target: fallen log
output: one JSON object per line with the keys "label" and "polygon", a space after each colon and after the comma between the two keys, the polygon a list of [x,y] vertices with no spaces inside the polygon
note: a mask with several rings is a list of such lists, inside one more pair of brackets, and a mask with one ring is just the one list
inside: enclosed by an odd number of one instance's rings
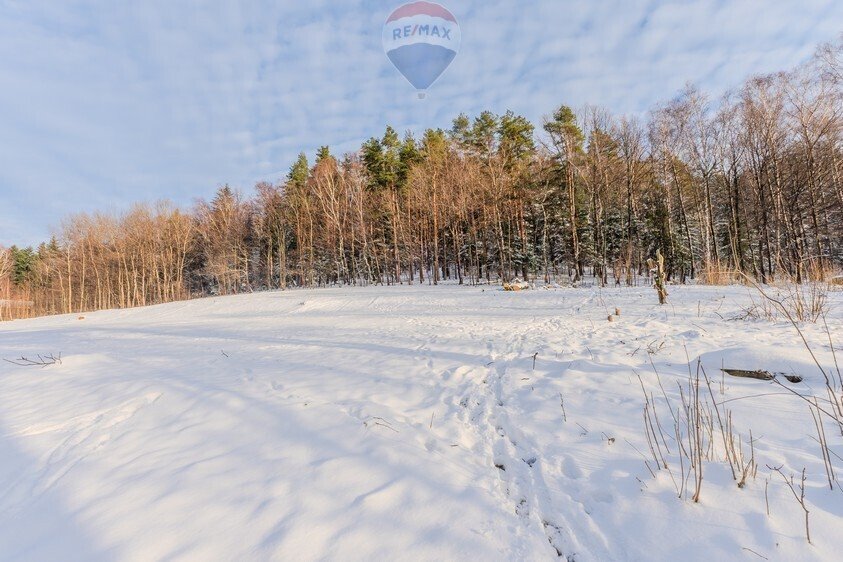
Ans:
{"label": "fallen log", "polygon": [[766,381],[771,381],[775,378],[772,374],[766,371],[760,370],[753,371],[736,369],[721,369],[722,371],[731,376],[741,378],[748,378]]}
{"label": "fallen log", "polygon": [[790,375],[782,373],[771,374],[770,372],[763,370],[756,370],[754,371],[738,369],[724,369],[722,371],[731,376],[741,378],[748,378],[765,381],[772,381],[779,375],[783,376],[785,379],[794,384],[798,384],[804,381],[803,377],[795,375]]}

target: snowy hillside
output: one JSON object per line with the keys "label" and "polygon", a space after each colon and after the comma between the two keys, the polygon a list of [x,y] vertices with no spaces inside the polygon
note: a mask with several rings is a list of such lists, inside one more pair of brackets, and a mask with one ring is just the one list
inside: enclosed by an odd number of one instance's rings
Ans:
{"label": "snowy hillside", "polygon": [[[559,555],[574,560],[834,560],[843,549],[843,489],[830,490],[810,406],[789,390],[826,397],[823,378],[791,324],[738,318],[751,303],[749,288],[673,287],[669,306],[659,307],[652,289],[562,289],[507,293],[496,289],[452,286],[317,290],[218,298],[139,309],[0,323],[0,359],[61,354],[61,362],[42,368],[0,364],[0,560],[554,560]],[[676,426],[684,427],[682,401],[699,357],[712,382],[700,397],[728,410],[744,463],[754,454],[757,466],[740,489],[733,478],[716,418],[708,442],[699,504],[692,501],[696,481],[676,442]],[[796,384],[723,377],[720,367],[800,374],[806,381]],[[822,366],[837,375],[823,322],[803,329]],[[766,465],[795,476],[796,492],[804,469],[812,546],[806,541],[804,512],[781,476]],[[829,326],[836,347],[843,348],[843,293],[832,293]],[[650,397],[658,449],[670,468],[658,470],[645,431],[645,393]],[[832,423],[825,423],[833,464],[843,472],[843,439]]]}

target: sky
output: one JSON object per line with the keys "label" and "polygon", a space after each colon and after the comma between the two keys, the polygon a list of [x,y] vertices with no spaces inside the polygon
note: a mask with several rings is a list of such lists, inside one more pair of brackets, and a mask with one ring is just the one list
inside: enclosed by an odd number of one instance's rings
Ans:
{"label": "sky", "polygon": [[400,132],[448,126],[457,114],[512,110],[538,123],[560,105],[601,105],[618,114],[642,114],[692,81],[716,97],[755,74],[788,69],[808,58],[819,43],[837,38],[843,30],[843,3],[839,0],[584,0],[440,0],[458,19],[462,35],[460,54],[422,101],[382,51],[381,31],[388,16],[404,0],[267,0],[233,1],[143,0],[0,0],[0,244],[35,244],[59,230],[63,218],[79,212],[128,210],[132,203],[167,199],[185,207],[228,184],[250,194],[255,182],[281,180],[300,151],[312,156],[320,145],[329,145],[336,154],[355,150],[367,137],[380,136],[388,123]]}

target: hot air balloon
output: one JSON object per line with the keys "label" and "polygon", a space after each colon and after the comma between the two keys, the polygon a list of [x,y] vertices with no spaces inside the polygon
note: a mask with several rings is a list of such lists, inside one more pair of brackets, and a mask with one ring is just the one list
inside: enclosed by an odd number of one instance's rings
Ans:
{"label": "hot air balloon", "polygon": [[383,33],[383,44],[385,52],[393,64],[399,71],[419,92],[419,97],[424,98],[425,92],[442,74],[455,58],[459,50],[461,39],[460,27],[452,13],[441,5],[425,1],[416,1],[404,5],[394,10],[385,23]]}

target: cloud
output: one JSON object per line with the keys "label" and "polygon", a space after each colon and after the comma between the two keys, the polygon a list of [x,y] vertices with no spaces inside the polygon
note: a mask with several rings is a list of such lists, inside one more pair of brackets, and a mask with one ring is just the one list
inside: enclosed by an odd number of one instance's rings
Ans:
{"label": "cloud", "polygon": [[642,113],[692,80],[716,96],[752,74],[787,68],[807,58],[817,43],[836,37],[843,17],[843,4],[834,0],[740,0],[579,2],[552,0],[442,0],[461,21],[462,53],[422,102],[383,54],[380,29],[387,16],[400,2],[361,0],[294,2],[290,0],[175,2],[156,0],[132,3],[71,0],[59,3],[0,0],[0,121],[0,243],[34,243],[45,238],[67,213],[125,209],[133,202],[167,198],[186,205],[196,196],[209,197],[223,182],[248,190],[257,179],[281,179],[299,151],[313,152],[326,143],[339,153],[350,150],[391,123],[398,131],[448,125],[457,114],[511,109],[537,122],[560,103],[601,105],[619,113]]}

